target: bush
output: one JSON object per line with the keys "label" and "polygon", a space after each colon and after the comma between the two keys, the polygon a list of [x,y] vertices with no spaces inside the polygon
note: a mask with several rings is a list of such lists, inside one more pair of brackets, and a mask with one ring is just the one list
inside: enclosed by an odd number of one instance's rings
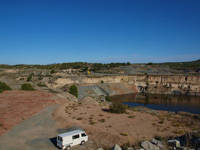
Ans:
{"label": "bush", "polygon": [[0,88],[1,92],[5,91],[6,90],[13,90],[9,87],[11,86],[9,86],[5,83],[0,81]]}
{"label": "bush", "polygon": [[32,86],[32,85],[28,83],[25,83],[21,85],[21,89],[27,91],[34,91],[35,90]]}
{"label": "bush", "polygon": [[3,93],[3,91],[4,90],[0,89],[0,93]]}
{"label": "bush", "polygon": [[27,83],[28,82],[32,80],[32,74],[30,74],[27,79]]}
{"label": "bush", "polygon": [[111,102],[111,100],[110,96],[106,96],[105,99],[106,101]]}
{"label": "bush", "polygon": [[69,93],[73,95],[78,98],[78,89],[76,85],[72,85],[71,87],[70,85]]}
{"label": "bush", "polygon": [[116,113],[120,114],[121,113],[125,113],[126,111],[127,106],[126,106],[119,102],[115,102],[109,106],[109,109],[111,113]]}
{"label": "bush", "polygon": [[51,70],[51,74],[54,74],[55,72],[55,70]]}

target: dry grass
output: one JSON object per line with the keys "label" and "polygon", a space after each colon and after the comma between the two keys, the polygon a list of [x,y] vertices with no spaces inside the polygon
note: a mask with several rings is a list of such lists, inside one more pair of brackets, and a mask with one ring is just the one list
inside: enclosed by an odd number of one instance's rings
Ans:
{"label": "dry grass", "polygon": [[128,136],[128,134],[126,133],[120,132],[120,135],[124,136]]}
{"label": "dry grass", "polygon": [[105,119],[99,119],[99,122],[104,123],[105,121]]}
{"label": "dry grass", "polygon": [[133,115],[129,116],[127,117],[129,118],[135,118],[135,116]]}

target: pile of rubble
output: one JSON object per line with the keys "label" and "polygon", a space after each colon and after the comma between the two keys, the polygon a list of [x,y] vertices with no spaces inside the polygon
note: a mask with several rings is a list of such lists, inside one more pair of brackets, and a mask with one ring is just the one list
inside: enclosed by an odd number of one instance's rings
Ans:
{"label": "pile of rubble", "polygon": [[[184,135],[177,137],[174,138],[174,139],[166,141],[165,144],[162,142],[153,138],[150,142],[148,141],[144,141],[140,143],[140,148],[131,147],[127,147],[126,150],[200,150],[200,132],[195,132],[191,133],[187,133]],[[117,144],[111,149],[114,150],[124,150],[124,148],[122,148],[118,145]],[[99,148],[96,150],[104,150],[103,148]]]}

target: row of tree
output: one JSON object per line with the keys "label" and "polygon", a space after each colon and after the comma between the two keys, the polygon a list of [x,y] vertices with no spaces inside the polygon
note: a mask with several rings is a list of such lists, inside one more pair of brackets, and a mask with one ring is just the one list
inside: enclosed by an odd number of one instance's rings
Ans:
{"label": "row of tree", "polygon": [[46,69],[57,70],[62,69],[60,70],[69,69],[79,69],[84,72],[89,70],[94,72],[99,70],[106,69],[111,69],[117,67],[131,65],[131,63],[130,62],[124,63],[110,63],[106,64],[100,63],[95,63],[79,62],[74,62],[72,63],[62,63],[46,65],[26,65],[22,64],[16,65],[0,65],[0,68],[18,69],[27,68],[31,68]]}

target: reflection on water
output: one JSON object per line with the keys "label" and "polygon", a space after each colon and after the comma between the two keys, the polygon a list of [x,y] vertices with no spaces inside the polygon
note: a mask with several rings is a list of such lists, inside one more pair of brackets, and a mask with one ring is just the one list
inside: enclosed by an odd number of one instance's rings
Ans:
{"label": "reflection on water", "polygon": [[145,106],[151,109],[159,110],[172,111],[178,112],[179,111],[183,111],[198,114],[200,114],[200,97],[196,96],[175,95],[170,95],[152,94],[145,95],[137,94],[129,94],[125,95],[121,95],[113,96],[111,97],[112,101],[119,101],[123,103],[123,104],[127,104],[129,106]]}

